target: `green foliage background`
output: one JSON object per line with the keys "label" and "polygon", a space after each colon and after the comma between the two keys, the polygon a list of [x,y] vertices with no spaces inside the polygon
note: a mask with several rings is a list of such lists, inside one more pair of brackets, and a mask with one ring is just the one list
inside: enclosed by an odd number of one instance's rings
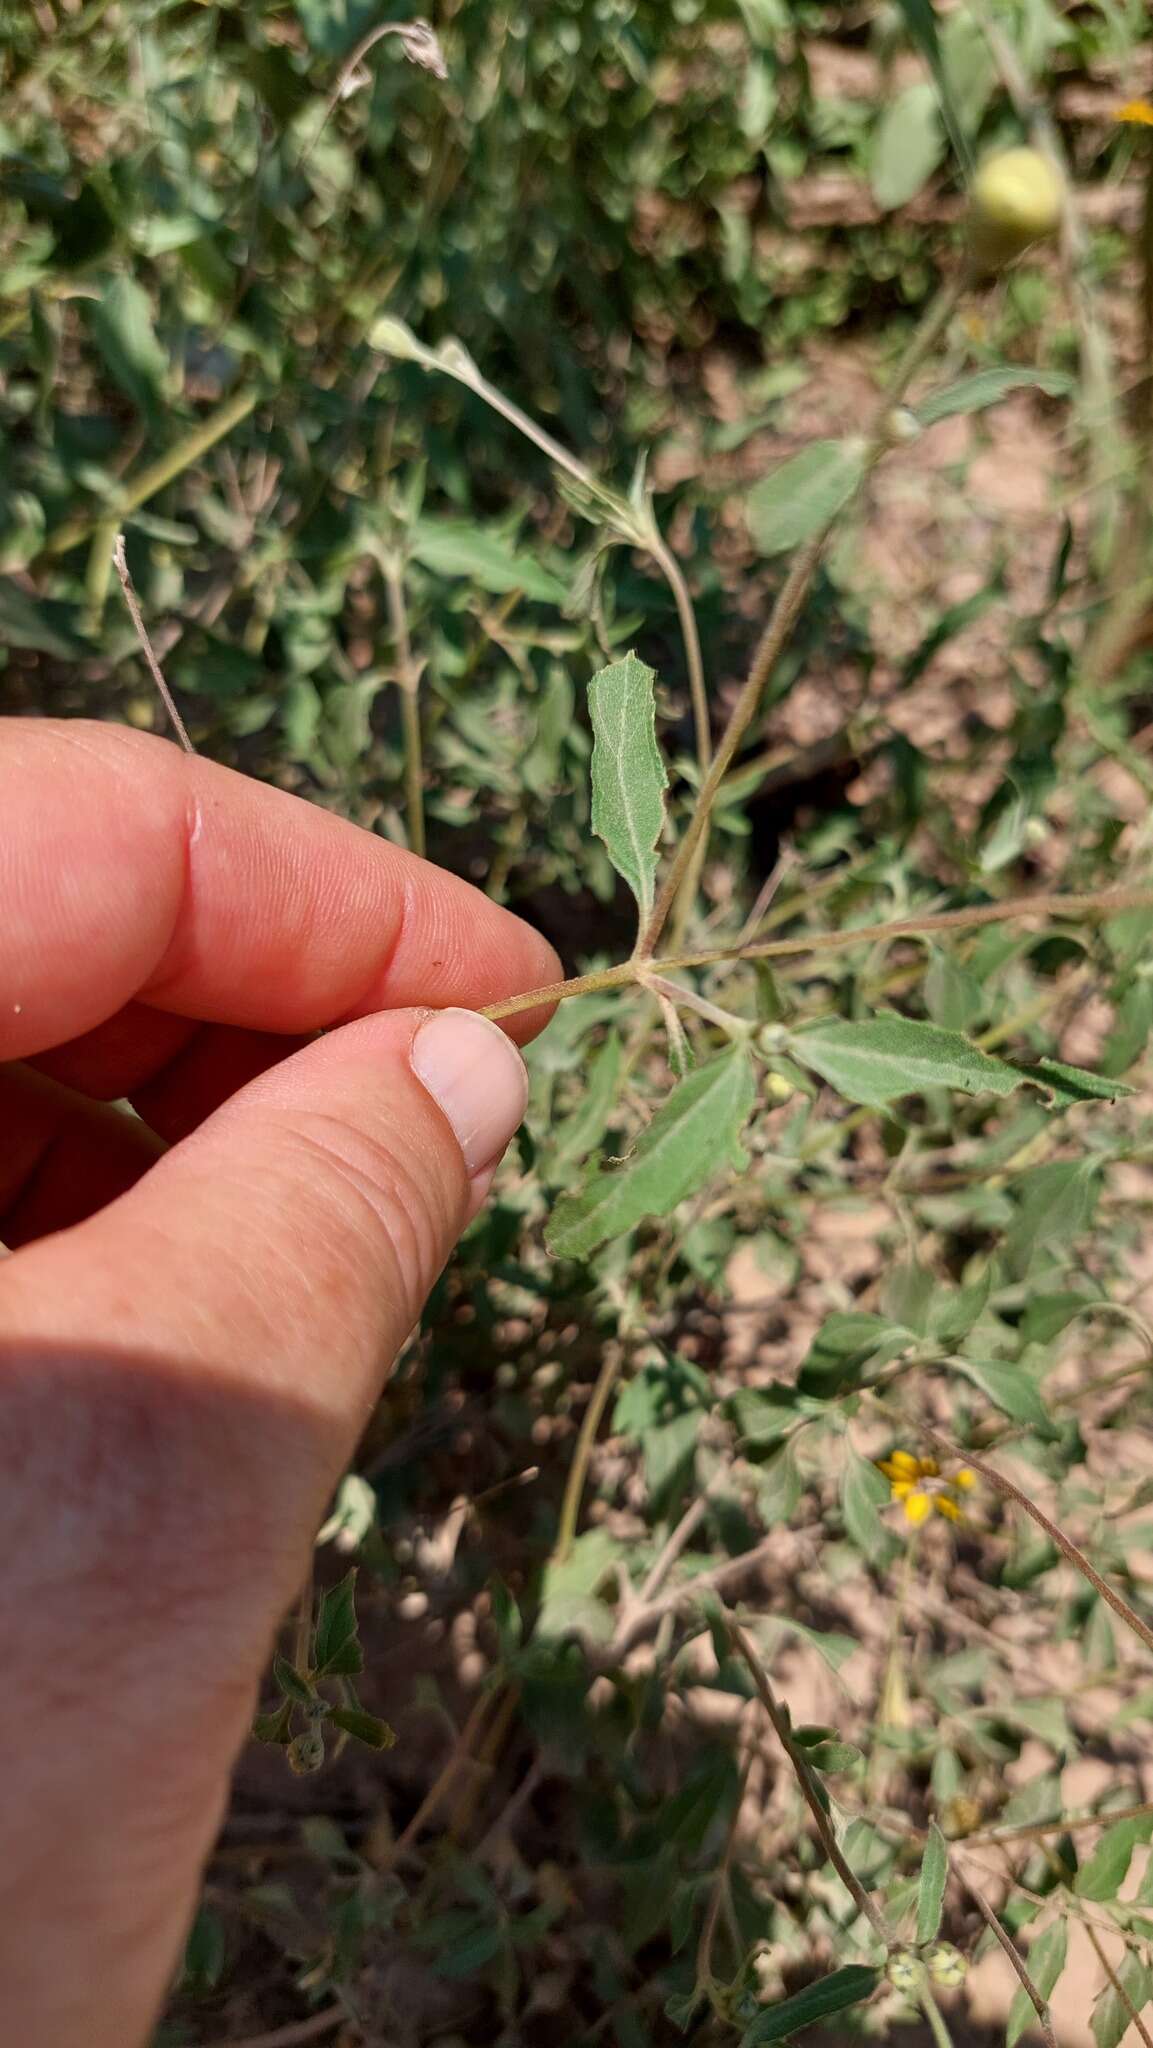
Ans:
{"label": "green foliage background", "polygon": [[[382,38],[344,99],[336,87],[375,12],[316,0],[269,6],[11,6],[0,31],[0,618],[4,708],[157,719],[110,564],[118,527],[166,670],[198,744],[399,839],[406,835],[404,685],[418,698],[428,850],[541,922],[576,975],[629,954],[628,789],[591,801],[589,678],[636,650],[654,670],[671,831],[683,828],[698,774],[675,595],[625,533],[655,516],[692,585],[718,732],[794,548],[848,507],[719,805],[687,944],[718,952],[755,928],[795,953],[680,973],[679,1021],[635,989],[602,988],[564,1005],[533,1056],[534,1102],[516,1155],[429,1307],[317,1551],[324,1596],[309,1670],[281,1662],[263,1736],[284,1744],[317,1697],[347,1744],[302,1794],[273,1749],[249,1763],[161,2041],[187,2048],[329,2011],[351,2039],[454,2043],[770,2041],[815,2024],[912,2041],[926,1964],[959,2043],[965,2018],[937,1932],[978,1961],[991,1942],[970,1887],[986,1888],[1054,2011],[1113,2048],[1150,1994],[1149,1648],[1124,1619],[1146,1616],[1149,1111],[1144,1064],[1153,1011],[1147,905],[1001,918],[1006,898],[1137,888],[1148,879],[1149,519],[1137,222],[1148,137],[1109,118],[1149,77],[1141,5],[839,6],[812,0],[458,0],[438,13],[446,82]],[[981,150],[1021,139],[1022,95],[1048,111],[1098,207],[1072,272],[1047,253],[965,301],[920,372],[893,451],[862,498],[862,416],[824,416],[818,395],[835,343],[878,389],[958,256],[965,170]],[[1055,445],[1050,508],[991,533],[969,589],[902,617],[866,544],[890,474],[908,474],[964,545],[965,464],[989,453],[993,405]],[[1075,1556],[986,1480],[959,1524],[933,1513],[917,1537],[875,1463],[895,1447],[931,1456],[934,1430],[1013,1477],[1073,1539]],[[383,314],[433,352],[454,344],[588,469],[576,483],[463,382],[369,341]],[[1109,1934],[1120,1984],[1062,1990],[1072,1921]],[[644,699],[633,736],[649,846],[664,803]],[[892,1938],[904,1979],[816,1829],[814,1803]],[[811,1703],[777,1727],[732,1631],[738,1622],[781,1698]],[[791,722],[812,686],[835,714],[812,740]],[[388,578],[402,586],[418,674],[405,671]],[[1078,1759],[1100,1765],[1089,1819],[1067,1776]],[[1032,2022],[1011,1983],[1003,2001],[1010,2043]],[[947,666],[958,641],[980,661],[975,689]],[[995,914],[972,929],[924,923],[974,906]],[[943,729],[914,714],[932,689]]]}

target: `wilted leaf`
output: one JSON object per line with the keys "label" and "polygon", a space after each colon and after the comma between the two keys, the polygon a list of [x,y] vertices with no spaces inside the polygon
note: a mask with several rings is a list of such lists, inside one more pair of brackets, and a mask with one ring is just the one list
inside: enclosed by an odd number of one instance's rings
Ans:
{"label": "wilted leaf", "polygon": [[633,890],[644,922],[652,909],[657,858],[656,849],[664,823],[667,776],[655,735],[654,672],[632,654],[600,671],[589,684],[589,703],[594,739],[591,767],[593,829],[604,842],[612,863]]}
{"label": "wilted leaf", "polygon": [[789,550],[821,531],[852,498],[864,474],[866,443],[861,437],[815,441],[756,485],[747,498],[747,518],[752,539],[761,553],[768,555]]}
{"label": "wilted leaf", "polygon": [[631,1155],[617,1167],[595,1164],[581,1190],[557,1203],[546,1239],[556,1257],[583,1257],[611,1238],[625,1233],[646,1217],[664,1216],[726,1164],[738,1170],[746,1163],[739,1136],[755,1102],[754,1076],[748,1053],[740,1046],[701,1066],[677,1085],[638,1140]]}
{"label": "wilted leaf", "polygon": [[863,2001],[871,1995],[879,1979],[879,1971],[862,1965],[847,1965],[759,2014],[742,2037],[741,2048],[762,2048],[762,2044],[786,2041],[800,2030]]}

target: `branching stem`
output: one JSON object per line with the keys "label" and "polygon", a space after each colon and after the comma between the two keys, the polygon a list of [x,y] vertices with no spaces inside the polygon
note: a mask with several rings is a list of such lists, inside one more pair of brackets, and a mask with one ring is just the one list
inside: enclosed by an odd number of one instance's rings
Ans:
{"label": "branching stem", "polygon": [[[665,875],[641,941],[641,956],[651,956],[708,828],[713,807],[743,739],[759,707],[764,688],[799,619],[815,575],[840,516],[840,511],[800,549],[777,597],[743,685],[698,795],[688,824]],[[899,404],[910,382],[943,333],[969,281],[968,269],[963,269],[942,287],[918,328],[878,406],[870,431],[862,464],[861,486],[890,446],[889,421],[894,407]]]}

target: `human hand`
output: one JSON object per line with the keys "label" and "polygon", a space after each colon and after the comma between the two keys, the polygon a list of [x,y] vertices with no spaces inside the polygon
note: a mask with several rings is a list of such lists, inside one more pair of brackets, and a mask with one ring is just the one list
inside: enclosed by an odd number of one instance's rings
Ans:
{"label": "human hand", "polygon": [[[0,1204],[0,1387],[0,1631],[6,1646],[5,1850],[0,1887],[0,2007],[5,2038],[31,2048],[132,2048],[146,2038],[179,1947],[276,1626],[304,1576],[315,1528],[390,1365],[524,1111],[525,1069],[505,1032],[466,1011],[556,978],[552,950],[524,924],[464,884],[315,807],[111,725],[10,720],[0,728],[0,1061]],[[509,1023],[522,1040],[545,1022],[540,1011]],[[127,1097],[142,1122],[108,1105]]]}

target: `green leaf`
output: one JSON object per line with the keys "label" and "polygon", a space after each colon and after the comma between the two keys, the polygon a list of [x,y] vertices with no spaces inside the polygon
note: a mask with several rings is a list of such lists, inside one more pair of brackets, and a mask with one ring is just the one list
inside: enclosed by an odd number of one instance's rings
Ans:
{"label": "green leaf", "polygon": [[305,1706],[311,1706],[315,1697],[312,1687],[307,1682],[284,1657],[278,1655],[274,1659],[272,1669],[273,1678],[286,1700]]}
{"label": "green leaf", "polygon": [[518,592],[531,599],[551,604],[563,604],[568,596],[565,584],[530,557],[519,553],[510,541],[497,532],[464,521],[420,519],[409,529],[408,544],[412,557],[433,572],[447,578],[465,577],[490,593],[501,595]]}
{"label": "green leaf", "polygon": [[[1026,1959],[1030,1977],[1043,1998],[1049,1999],[1065,1967],[1068,1940],[1067,1921],[1062,1917],[1045,1930],[1029,1947]],[[1022,2035],[1036,2023],[1036,2013],[1028,1994],[1022,1989],[1016,1992],[1010,2010],[1006,2033],[1006,2048],[1015,2048]],[[1115,2040],[1108,2048],[1116,2048]]]}
{"label": "green leaf", "polygon": [[113,380],[141,411],[154,418],[164,403],[168,361],[153,328],[150,298],[141,286],[127,275],[118,275],[109,283],[91,316],[92,335]]}
{"label": "green leaf", "polygon": [[65,660],[78,660],[90,652],[70,629],[72,611],[64,605],[34,598],[18,584],[6,578],[0,578],[0,644],[40,651]]}
{"label": "green leaf", "polygon": [[817,1399],[829,1399],[859,1381],[864,1366],[880,1356],[885,1363],[912,1341],[911,1331],[896,1327],[884,1318],[861,1311],[835,1313],[827,1318],[816,1336],[802,1365],[796,1382],[798,1392]]}
{"label": "green leaf", "polygon": [[917,81],[900,92],[884,113],[871,142],[869,173],[871,190],[878,206],[887,211],[905,205],[922,187],[945,155],[947,140],[940,116],[936,91],[928,82]]}
{"label": "green leaf", "polygon": [[597,673],[589,685],[589,705],[594,738],[591,766],[593,831],[604,841],[611,861],[635,895],[643,921],[647,919],[653,904],[658,842],[664,823],[667,776],[655,735],[654,673],[632,653]]}
{"label": "green leaf", "polygon": [[630,1156],[617,1167],[596,1163],[580,1191],[557,1202],[547,1234],[548,1247],[555,1257],[583,1258],[603,1243],[632,1229],[643,1218],[665,1216],[726,1164],[739,1171],[747,1161],[739,1136],[756,1100],[752,1066],[745,1048],[737,1046],[695,1070],[678,1084],[641,1135]]}
{"label": "green leaf", "polygon": [[1059,1434],[1048,1413],[1036,1382],[1021,1365],[993,1359],[974,1359],[958,1356],[947,1361],[951,1368],[960,1372],[982,1391],[993,1404],[1012,1419],[1035,1429],[1046,1438],[1052,1439]]}
{"label": "green leaf", "polygon": [[815,1769],[828,1773],[842,1772],[849,1769],[862,1760],[863,1753],[855,1744],[830,1739],[814,1743],[806,1749],[807,1760]]}
{"label": "green leaf", "polygon": [[1076,388],[1076,380],[1066,373],[1014,366],[988,368],[959,380],[931,394],[912,410],[922,427],[928,427],[945,418],[959,414],[969,414],[992,405],[1014,390],[1032,387],[1050,396],[1066,396]]}
{"label": "green leaf", "polygon": [[598,1597],[600,1587],[622,1556],[621,1548],[603,1529],[591,1528],[577,1538],[565,1560],[548,1564],[543,1574],[540,1604],[534,1632],[534,1642],[543,1643],[577,1630],[595,1640],[608,1640],[613,1631],[613,1614],[606,1602]]}
{"label": "green leaf", "polygon": [[[1108,1985],[1097,2000],[1091,2022],[1096,2048],[1118,2048],[1131,2024],[1129,2012],[1124,2002],[1112,1985]],[[1116,1970],[1116,1975],[1133,2009],[1140,2014],[1153,1998],[1153,1970],[1136,1950],[1129,1948]]]}
{"label": "green leaf", "polygon": [[879,1981],[879,1971],[862,1965],[847,1965],[759,2014],[742,2037],[741,2048],[762,2048],[762,2044],[786,2041],[803,2028],[862,2002],[870,1996]]}
{"label": "green leaf", "polygon": [[940,97],[942,111],[954,149],[964,167],[969,168],[971,156],[950,81],[938,32],[933,0],[898,0],[910,38],[928,66]]}
{"label": "green leaf", "polygon": [[747,515],[751,536],[760,553],[770,555],[792,549],[824,529],[851,499],[864,476],[866,444],[861,436],[815,441],[752,488],[747,501]]}
{"label": "green leaf", "polygon": [[1022,1078],[1013,1067],[972,1045],[961,1033],[889,1012],[860,1023],[837,1021],[790,1035],[789,1048],[798,1061],[817,1072],[849,1101],[876,1107],[930,1088],[944,1087],[975,1095],[984,1092],[1005,1096],[1019,1086]]}
{"label": "green leaf", "polygon": [[1115,1078],[1046,1058],[1033,1063],[1010,1062],[1025,1083],[1034,1085],[1051,1096],[1051,1105],[1061,1111],[1087,1100],[1115,1100],[1136,1093],[1133,1087]]}
{"label": "green leaf", "polygon": [[882,1521],[880,1511],[890,1500],[889,1484],[874,1464],[860,1456],[851,1445],[846,1445],[847,1455],[842,1485],[841,1506],[846,1530],[851,1540],[864,1557],[880,1568],[891,1560],[897,1549],[896,1539]]}
{"label": "green leaf", "polygon": [[1126,1877],[1135,1847],[1148,1841],[1153,1830],[1153,1817],[1146,1816],[1119,1821],[1104,1831],[1090,1860],[1082,1866],[1074,1880],[1074,1890],[1078,1896],[1091,1902],[1102,1903],[1115,1900]]}
{"label": "green leaf", "polygon": [[603,1043],[587,1066],[585,1093],[573,1114],[560,1124],[556,1132],[552,1163],[558,1169],[585,1158],[603,1136],[607,1120],[616,1096],[623,1055],[622,1040],[615,1029],[610,1029]]}
{"label": "green leaf", "polygon": [[338,1585],[323,1594],[316,1626],[313,1654],[316,1675],[354,1675],[363,1669],[363,1656],[358,1638],[355,1602],[356,1569],[352,1568]]}
{"label": "green leaf", "polygon": [[931,1821],[922,1862],[917,1897],[916,1941],[920,1947],[935,1941],[940,1928],[949,1867],[948,1851],[944,1836],[935,1822]]}
{"label": "green leaf", "polygon": [[257,1715],[252,1722],[251,1732],[253,1739],[263,1743],[284,1746],[291,1740],[292,1701],[284,1698],[278,1708],[264,1714]]}
{"label": "green leaf", "polygon": [[1033,1169],[1020,1178],[1021,1199],[1017,1215],[1004,1241],[1003,1255],[1011,1273],[1019,1279],[1028,1271],[1037,1252],[1052,1244],[1067,1245],[1087,1226],[1092,1214],[1101,1182],[1093,1160],[1084,1158],[1076,1160],[1056,1161]]}
{"label": "green leaf", "polygon": [[327,1717],[329,1722],[369,1748],[380,1751],[389,1749],[395,1745],[397,1738],[395,1732],[386,1721],[361,1709],[341,1706],[331,1709]]}

